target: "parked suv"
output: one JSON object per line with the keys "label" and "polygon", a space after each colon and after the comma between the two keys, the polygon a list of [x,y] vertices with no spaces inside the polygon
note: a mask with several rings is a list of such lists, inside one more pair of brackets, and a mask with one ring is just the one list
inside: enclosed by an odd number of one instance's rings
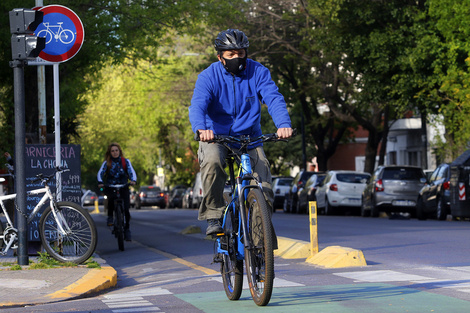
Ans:
{"label": "parked suv", "polygon": [[297,194],[298,190],[304,186],[306,182],[315,172],[309,171],[300,171],[295,177],[284,200],[283,211],[287,213],[295,211],[295,209],[297,205]]}
{"label": "parked suv", "polygon": [[380,210],[388,213],[395,212],[407,212],[414,216],[416,215],[416,208],[419,192],[426,182],[425,174],[421,168],[413,166],[380,166],[374,173],[370,181],[364,190],[362,197],[361,216],[367,216],[378,217]]}
{"label": "parked suv", "polygon": [[446,163],[440,165],[434,170],[425,186],[420,190],[417,205],[417,219],[423,220],[432,215],[439,220],[445,220],[450,211],[450,180],[451,172],[450,165]]}
{"label": "parked suv", "polygon": [[161,191],[160,187],[151,185],[149,186],[141,186],[137,195],[136,199],[136,203],[135,205],[136,209],[140,209],[143,206],[151,206],[155,205],[161,208],[166,208],[167,204],[167,195]]}

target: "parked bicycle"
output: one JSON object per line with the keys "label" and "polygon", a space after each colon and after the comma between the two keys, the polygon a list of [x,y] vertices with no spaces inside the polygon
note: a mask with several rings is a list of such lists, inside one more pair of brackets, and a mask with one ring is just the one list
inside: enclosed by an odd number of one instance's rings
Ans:
{"label": "parked bicycle", "polygon": [[9,200],[15,200],[15,207],[18,212],[24,216],[29,224],[32,220],[39,212],[48,200],[49,204],[42,213],[39,222],[39,234],[43,247],[51,257],[61,262],[72,262],[78,264],[83,263],[91,257],[95,250],[97,242],[97,233],[95,224],[88,212],[75,203],[69,202],[57,202],[48,184],[56,175],[56,172],[65,172],[70,170],[58,167],[52,175],[46,176],[42,174],[37,175],[36,181],[40,181],[44,188],[35,189],[26,192],[28,196],[44,194],[40,200],[29,215],[23,214],[24,208],[17,208],[16,201],[17,194],[13,194],[0,196],[0,204],[6,219],[6,226],[0,221],[0,254],[5,256],[9,249],[18,249],[18,231],[14,226],[10,217],[5,207],[4,201]]}
{"label": "parked bicycle", "polygon": [[124,201],[121,195],[121,189],[129,186],[129,182],[125,184],[105,185],[105,187],[111,189],[115,195],[114,200],[114,212],[113,233],[117,239],[118,245],[119,250],[123,251],[125,250],[124,246],[125,234],[125,216]]}
{"label": "parked bicycle", "polygon": [[[270,210],[262,191],[261,182],[253,174],[248,149],[248,145],[261,142],[274,141],[287,141],[277,138],[277,134],[266,134],[258,137],[243,136],[239,137],[216,135],[212,142],[220,143],[230,151],[227,160],[229,171],[231,187],[231,193],[223,193],[227,206],[224,213],[222,227],[224,232],[216,235],[216,243],[217,247],[214,262],[221,262],[221,272],[225,291],[229,300],[237,300],[241,297],[243,282],[243,260],[245,260],[246,273],[252,298],[257,305],[264,306],[268,304],[272,294],[274,275],[274,259],[273,250],[276,240],[271,220]],[[238,164],[238,175],[235,179],[234,163]],[[229,144],[238,144],[240,148],[234,148]]]}

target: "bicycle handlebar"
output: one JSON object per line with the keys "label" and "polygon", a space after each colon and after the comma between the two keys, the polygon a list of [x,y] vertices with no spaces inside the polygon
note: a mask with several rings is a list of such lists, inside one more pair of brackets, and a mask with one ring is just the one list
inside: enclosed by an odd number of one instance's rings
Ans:
{"label": "bicycle handlebar", "polygon": [[128,182],[124,184],[103,184],[104,187],[112,188],[116,189],[120,189],[128,186],[131,184]]}
{"label": "bicycle handlebar", "polygon": [[[244,144],[246,145],[252,143],[258,142],[279,141],[286,141],[289,139],[279,139],[277,133],[268,133],[270,134],[265,134],[255,137],[251,137],[248,135],[243,135],[238,137],[227,135],[214,135],[214,139],[207,142],[210,143],[216,142],[219,143],[233,143]],[[196,141],[200,141],[199,132],[198,130],[194,137]],[[292,138],[297,134],[296,129],[293,129]]]}
{"label": "bicycle handlebar", "polygon": [[66,169],[58,166],[58,167],[55,168],[55,172],[53,174],[45,176],[43,173],[36,175],[36,179],[32,182],[41,181],[46,183],[49,182],[54,176],[55,178],[56,173],[60,173],[70,171],[70,169]]}

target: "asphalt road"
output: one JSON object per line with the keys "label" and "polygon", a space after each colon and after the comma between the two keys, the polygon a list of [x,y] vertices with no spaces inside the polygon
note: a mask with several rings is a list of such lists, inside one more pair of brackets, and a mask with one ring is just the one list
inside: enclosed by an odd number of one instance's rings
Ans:
{"label": "asphalt road", "polygon": [[[357,249],[363,252],[368,265],[364,267],[326,269],[315,267],[301,259],[289,259],[275,258],[276,277],[273,295],[268,307],[270,312],[468,312],[470,297],[470,250],[468,246],[469,222],[352,217],[348,216],[318,216],[318,238],[320,249],[335,245]],[[213,241],[204,239],[204,234],[180,234],[185,227],[192,225],[205,229],[205,222],[196,221],[196,210],[168,209],[164,210],[147,208],[139,211],[132,211],[131,227],[133,232],[133,242],[127,243],[124,253],[118,250],[116,241],[105,224],[105,216],[93,215],[99,229],[99,241],[97,253],[118,271],[118,286],[114,289],[90,298],[30,308],[11,312],[206,312],[252,312],[264,309],[256,307],[251,298],[249,291],[245,289],[239,301],[230,301],[226,298],[221,281],[218,264],[212,264]],[[273,215],[273,222],[279,236],[308,241],[309,236],[308,216],[284,214],[280,212]]]}

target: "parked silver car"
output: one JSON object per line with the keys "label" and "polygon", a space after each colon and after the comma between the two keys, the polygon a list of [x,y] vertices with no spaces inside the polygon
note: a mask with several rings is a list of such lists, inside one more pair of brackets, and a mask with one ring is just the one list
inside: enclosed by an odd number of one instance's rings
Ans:
{"label": "parked silver car", "polygon": [[318,210],[324,212],[326,216],[333,214],[340,208],[356,208],[357,212],[361,206],[361,199],[362,193],[370,177],[369,173],[350,171],[329,171],[323,181],[318,187],[315,194],[317,203]]}
{"label": "parked silver car", "polygon": [[368,216],[377,217],[380,211],[389,213],[396,212],[406,212],[414,216],[416,215],[416,207],[419,192],[426,182],[426,176],[421,168],[413,166],[380,166],[374,173],[370,181],[364,190],[362,197],[361,216]]}

